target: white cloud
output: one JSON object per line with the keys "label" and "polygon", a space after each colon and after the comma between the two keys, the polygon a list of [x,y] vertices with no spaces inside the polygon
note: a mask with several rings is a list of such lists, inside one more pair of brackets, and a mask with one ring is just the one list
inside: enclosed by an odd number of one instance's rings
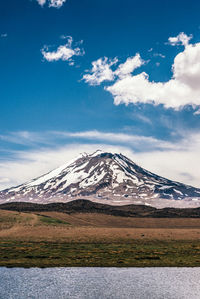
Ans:
{"label": "white cloud", "polygon": [[[166,82],[154,82],[149,79],[149,75],[145,72],[141,72],[136,75],[133,74],[134,70],[145,64],[145,62],[138,53],[134,56],[129,58],[123,63],[117,66],[113,69],[117,63],[118,59],[109,60],[107,57],[98,59],[97,61],[92,62],[92,69],[88,72],[90,73],[83,76],[83,80],[84,80],[91,85],[99,85],[105,81],[114,81],[113,85],[108,85],[103,88],[113,95],[115,105],[123,104],[127,105],[131,103],[136,104],[140,103],[158,105],[162,105],[166,108],[172,108],[178,110],[187,105],[192,105],[193,107],[200,106],[200,43],[192,44],[188,44],[192,36],[188,36],[182,32],[177,37],[170,37],[169,40],[172,45],[181,44],[185,46],[184,50],[175,57],[172,67],[172,76],[170,80]],[[164,58],[165,56],[159,53],[153,54]],[[155,65],[159,66],[159,62]]]}
{"label": "white cloud", "polygon": [[101,58],[96,61],[92,62],[92,68],[89,72],[89,74],[85,74],[83,77],[83,80],[91,85],[100,85],[102,82],[107,81],[113,81],[114,79],[114,74],[111,68],[114,65],[118,62],[118,59],[117,58],[111,59],[110,60],[106,57],[102,58]]}
{"label": "white cloud", "polygon": [[10,132],[9,134],[5,135],[1,134],[0,137],[0,141],[5,141],[3,142],[18,144],[28,146],[36,145],[41,144],[49,144],[50,140],[50,135],[47,133],[43,134],[35,132],[21,131],[17,131],[19,132]]}
{"label": "white cloud", "polygon": [[148,124],[152,125],[152,123],[151,119],[141,114],[136,114],[134,113],[133,117],[135,117],[144,122]]}
{"label": "white cloud", "polygon": [[56,136],[64,137],[68,137],[81,139],[105,142],[109,142],[111,144],[118,144],[122,145],[126,144],[126,146],[130,146],[136,150],[140,149],[144,147],[146,151],[147,150],[159,148],[159,149],[166,148],[173,148],[174,150],[175,145],[172,146],[172,144],[168,142],[159,140],[155,138],[146,136],[133,135],[129,134],[121,133],[103,132],[95,130],[91,130],[93,131],[73,132],[75,133],[65,132],[54,132]]}
{"label": "white cloud", "polygon": [[179,33],[176,37],[169,37],[168,42],[169,40],[169,43],[173,46],[178,45],[182,45],[186,47],[189,43],[189,42],[192,38],[192,35],[189,36],[187,35],[183,32]]}
{"label": "white cloud", "polygon": [[136,69],[143,65],[145,63],[141,58],[140,54],[137,53],[135,56],[127,58],[126,62],[119,65],[117,69],[114,73],[114,74],[120,78],[122,78],[129,75]]}
{"label": "white cloud", "polygon": [[196,115],[200,115],[200,109],[197,110],[192,114]]}
{"label": "white cloud", "polygon": [[0,184],[9,183],[10,181],[10,179],[8,178],[1,178],[0,176]]}
{"label": "white cloud", "polygon": [[60,7],[67,1],[65,0],[49,0],[49,7],[61,8]]}
{"label": "white cloud", "polygon": [[67,39],[68,39],[66,44],[64,45],[59,46],[55,51],[49,51],[49,47],[45,46],[41,51],[44,58],[46,60],[50,62],[55,61],[61,60],[64,61],[68,61],[71,66],[72,64],[73,66],[74,62],[72,58],[74,56],[81,56],[85,54],[84,50],[79,48],[80,47],[73,48],[72,46],[73,40],[71,36],[68,36]]}
{"label": "white cloud", "polygon": [[67,1],[65,0],[35,0],[37,1],[39,5],[44,6],[47,2],[48,4],[49,7],[59,8],[63,6],[63,4]]}
{"label": "white cloud", "polygon": [[154,53],[153,56],[156,57],[160,57],[164,59],[166,56],[160,53]]}
{"label": "white cloud", "polygon": [[199,83],[200,79],[200,42],[195,44],[190,44],[185,47],[184,51],[179,53],[175,58],[172,68],[173,76],[168,82],[158,82],[150,81],[148,73],[142,72],[137,75],[128,75],[122,78],[118,78],[113,85],[104,88],[113,95],[115,104],[118,105],[123,103],[127,105],[131,103],[137,104],[138,103],[150,103],[156,105],[162,104],[166,108],[180,109],[187,105],[200,106],[200,87]]}
{"label": "white cloud", "polygon": [[1,36],[0,34],[1,38],[5,38],[9,35],[7,33],[2,33]]}
{"label": "white cloud", "polygon": [[[89,140],[101,142],[105,143],[123,145],[125,144],[134,148],[141,151],[145,148],[145,150],[155,149],[172,148],[174,149],[175,145],[172,146],[171,142],[162,141],[150,136],[141,136],[132,134],[120,133],[106,132],[95,130],[89,131],[74,132],[60,131],[49,131],[41,133],[24,131],[12,132],[7,135],[0,135],[0,140],[8,143],[12,143],[27,146],[52,146],[56,143],[61,141],[68,142],[81,139],[89,141]],[[148,118],[142,118],[142,121],[149,122]],[[137,117],[141,119],[142,115]]]}
{"label": "white cloud", "polygon": [[39,5],[43,6],[46,2],[46,0],[35,0],[37,1]]}
{"label": "white cloud", "polygon": [[101,58],[93,62],[92,63],[92,70],[86,71],[89,74],[85,74],[82,79],[84,80],[91,85],[100,85],[102,82],[107,81],[113,81],[116,77],[123,78],[129,75],[137,68],[141,66],[146,62],[141,59],[141,55],[137,53],[136,55],[128,58],[127,59],[124,63],[120,64],[115,71],[111,68],[118,63],[118,59],[117,58],[111,59],[106,58],[108,57]]}

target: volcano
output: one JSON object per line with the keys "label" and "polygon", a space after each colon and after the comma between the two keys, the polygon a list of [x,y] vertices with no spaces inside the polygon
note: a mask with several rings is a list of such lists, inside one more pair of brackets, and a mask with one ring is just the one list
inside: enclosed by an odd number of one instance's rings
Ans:
{"label": "volcano", "polygon": [[190,206],[193,207],[200,206],[200,189],[164,178],[150,172],[139,166],[122,154],[115,153],[103,152],[99,150],[92,154],[82,154],[72,161],[48,173],[21,185],[4,190],[0,192],[0,203],[11,202],[32,202],[39,203],[62,202],[66,202],[77,199],[87,199],[98,202],[104,202],[114,205],[120,205],[129,203],[136,204],[143,204],[158,207],[175,206],[186,207]]}

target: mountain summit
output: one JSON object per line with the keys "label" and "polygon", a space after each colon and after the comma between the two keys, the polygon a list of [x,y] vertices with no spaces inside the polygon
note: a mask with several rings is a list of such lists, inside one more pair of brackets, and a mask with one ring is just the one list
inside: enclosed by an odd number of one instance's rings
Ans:
{"label": "mountain summit", "polygon": [[72,161],[48,173],[22,185],[4,190],[0,192],[0,202],[21,201],[28,201],[41,203],[58,202],[63,202],[80,198],[86,198],[95,201],[101,201],[117,205],[130,203],[151,205],[159,207],[168,206],[177,206],[178,203],[188,206],[195,206],[200,205],[200,190],[191,186],[169,180],[160,176],[154,174],[142,168],[126,157],[122,154],[103,152],[99,150],[92,154],[82,154]]}

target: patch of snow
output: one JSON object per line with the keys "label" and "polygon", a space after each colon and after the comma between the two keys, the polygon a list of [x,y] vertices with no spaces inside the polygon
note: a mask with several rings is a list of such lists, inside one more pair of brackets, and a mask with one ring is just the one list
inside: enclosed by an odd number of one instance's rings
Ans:
{"label": "patch of snow", "polygon": [[174,186],[163,186],[158,188],[161,190],[164,190],[172,188]]}
{"label": "patch of snow", "polygon": [[38,177],[40,178],[35,179],[30,182],[25,184],[25,186],[34,186],[39,185],[59,175],[62,171],[73,163],[78,159],[76,158],[61,166],[52,171],[51,171],[45,175]]}
{"label": "patch of snow", "polygon": [[101,174],[97,176],[96,174],[94,177],[94,175],[89,178],[87,178],[87,183],[84,179],[80,182],[79,187],[84,188],[94,184],[94,183],[96,184],[102,180],[106,174],[106,172],[102,172]]}
{"label": "patch of snow", "polygon": [[106,153],[101,150],[98,150],[96,151],[92,154],[88,156],[93,157],[95,157],[101,154]]}
{"label": "patch of snow", "polygon": [[180,191],[174,188],[173,190],[177,193],[182,195],[184,194]]}

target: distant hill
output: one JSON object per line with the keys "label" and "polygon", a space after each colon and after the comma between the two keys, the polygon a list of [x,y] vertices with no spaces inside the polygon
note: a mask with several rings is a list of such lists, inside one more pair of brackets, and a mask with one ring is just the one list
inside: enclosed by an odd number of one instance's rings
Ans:
{"label": "distant hill", "polygon": [[181,217],[186,218],[200,218],[200,208],[191,208],[179,209],[173,208],[155,209],[157,208],[141,205],[134,205],[116,206],[112,206],[105,204],[95,203],[88,200],[77,200],[66,203],[39,204],[24,202],[15,202],[3,204],[0,205],[0,210],[6,210],[22,212],[43,212],[48,211],[61,212],[69,214],[76,213],[99,213],[108,215],[128,217],[141,217],[164,218],[177,218]]}

